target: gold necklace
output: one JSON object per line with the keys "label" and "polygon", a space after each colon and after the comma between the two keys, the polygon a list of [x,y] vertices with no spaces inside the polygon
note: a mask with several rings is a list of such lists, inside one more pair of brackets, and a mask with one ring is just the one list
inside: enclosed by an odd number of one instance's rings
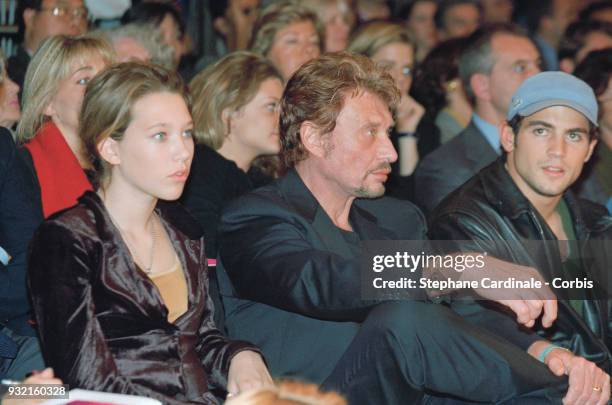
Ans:
{"label": "gold necklace", "polygon": [[[149,275],[152,273],[152,270],[154,258],[154,254],[157,242],[159,238],[159,232],[157,228],[155,218],[156,220],[157,215],[155,211],[153,211],[153,216],[151,226],[152,245],[149,257],[149,266],[140,266],[145,273]],[[116,221],[108,209],[107,211],[112,222],[118,230],[123,240],[125,241],[128,248],[133,257],[134,262],[138,262],[143,263],[136,255],[136,250],[125,235],[121,228]]]}

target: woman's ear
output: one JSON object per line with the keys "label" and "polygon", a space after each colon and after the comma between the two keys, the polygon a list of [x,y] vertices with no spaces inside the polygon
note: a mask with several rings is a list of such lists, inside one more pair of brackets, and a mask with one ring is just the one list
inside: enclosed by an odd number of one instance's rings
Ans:
{"label": "woman's ear", "polygon": [[226,108],[222,110],[221,117],[226,133],[225,132],[226,137],[230,135],[231,131],[231,118],[233,111],[228,108]]}
{"label": "woman's ear", "polygon": [[112,165],[118,165],[121,163],[120,158],[118,147],[118,142],[110,137],[106,137],[98,143],[97,147],[100,155],[105,161]]}
{"label": "woman's ear", "polygon": [[54,104],[53,100],[51,100],[44,109],[43,112],[44,115],[51,117],[55,114]]}

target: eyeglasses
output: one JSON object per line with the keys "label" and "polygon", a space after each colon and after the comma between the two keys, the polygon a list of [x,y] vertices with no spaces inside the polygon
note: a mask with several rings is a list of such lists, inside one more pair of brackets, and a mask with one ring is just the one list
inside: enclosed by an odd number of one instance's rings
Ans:
{"label": "eyeglasses", "polygon": [[86,8],[71,8],[58,6],[56,7],[44,8],[40,8],[39,11],[51,12],[49,13],[55,17],[62,18],[67,17],[79,19],[87,19],[88,15],[88,12]]}

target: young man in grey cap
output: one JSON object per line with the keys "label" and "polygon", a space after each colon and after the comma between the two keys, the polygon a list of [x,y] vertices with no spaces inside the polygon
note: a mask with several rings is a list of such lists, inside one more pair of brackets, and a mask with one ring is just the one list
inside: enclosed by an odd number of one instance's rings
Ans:
{"label": "young man in grey cap", "polygon": [[[457,243],[466,251],[485,250],[496,257],[537,268],[557,294],[559,308],[558,319],[550,329],[537,324],[534,332],[517,327],[514,332],[503,336],[546,364],[555,375],[568,375],[569,388],[564,399],[565,404],[606,404],[610,397],[610,347],[609,298],[597,293],[599,287],[605,288],[606,263],[611,263],[606,249],[599,249],[584,261],[584,255],[589,245],[584,241],[612,239],[612,221],[604,207],[574,197],[568,189],[579,176],[597,141],[597,101],[591,88],[581,80],[563,72],[544,72],[527,79],[513,95],[505,123],[500,126],[501,144],[506,154],[481,171],[443,201],[430,218],[430,239],[463,240]],[[453,308],[472,321],[493,331],[507,318],[505,313],[490,303],[464,300],[454,302]],[[584,285],[574,284],[572,289],[561,283],[580,279]],[[599,263],[601,274],[596,271]],[[576,240],[581,243],[567,243]]]}

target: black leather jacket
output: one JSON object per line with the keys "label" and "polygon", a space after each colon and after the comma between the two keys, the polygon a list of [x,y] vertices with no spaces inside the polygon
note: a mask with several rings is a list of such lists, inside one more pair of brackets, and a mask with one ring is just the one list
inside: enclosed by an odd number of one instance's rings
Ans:
{"label": "black leather jacket", "polygon": [[[556,241],[556,237],[543,219],[514,183],[504,166],[504,159],[500,158],[475,176],[443,201],[430,217],[429,238],[443,240],[466,240],[475,241],[473,246],[463,246],[464,250],[476,248],[484,249],[501,259],[536,267],[547,280],[561,276],[562,265],[557,243],[543,243],[537,251],[527,247],[529,240]],[[564,291],[554,290],[558,297],[559,311],[555,325],[548,329],[536,326],[537,335],[530,338],[530,331],[517,327],[513,334],[503,336],[524,348],[529,340],[544,338],[568,348],[575,353],[595,362],[604,369],[610,371],[610,349],[612,345],[610,315],[612,300],[603,298],[608,294],[595,294],[587,292],[589,299],[584,301],[584,316],[580,316],[570,304]],[[576,238],[581,249],[587,249],[594,240],[612,239],[612,219],[603,207],[589,201],[576,199],[571,192],[566,192],[564,198],[573,219]],[[601,272],[589,274],[603,290],[608,287],[605,276],[612,259],[611,253],[604,248],[596,252],[594,265],[590,263],[589,272],[598,266]],[[482,324],[495,332],[496,324],[487,313]],[[500,312],[499,317],[506,317]]]}

